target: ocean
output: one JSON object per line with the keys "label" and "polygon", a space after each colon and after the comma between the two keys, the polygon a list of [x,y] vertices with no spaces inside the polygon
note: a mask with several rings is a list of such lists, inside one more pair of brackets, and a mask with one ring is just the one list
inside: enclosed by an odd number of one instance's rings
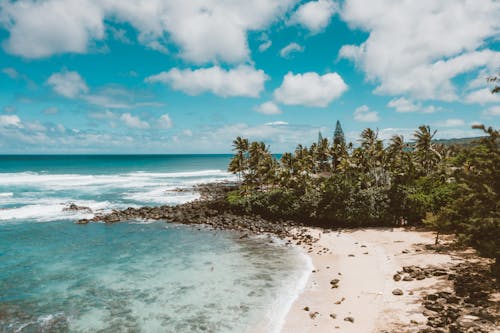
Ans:
{"label": "ocean", "polygon": [[[111,225],[96,223],[81,225],[74,224],[75,220],[118,209],[148,205],[180,204],[199,198],[192,185],[235,179],[226,170],[230,155],[193,155],[45,156],[17,155],[0,157],[0,332],[250,332],[279,332],[283,319],[291,304],[305,284],[311,268],[309,258],[297,248],[288,247],[278,240],[263,236],[243,239],[233,231],[216,231],[203,227],[139,220]],[[64,210],[72,203],[90,208],[93,212]]]}

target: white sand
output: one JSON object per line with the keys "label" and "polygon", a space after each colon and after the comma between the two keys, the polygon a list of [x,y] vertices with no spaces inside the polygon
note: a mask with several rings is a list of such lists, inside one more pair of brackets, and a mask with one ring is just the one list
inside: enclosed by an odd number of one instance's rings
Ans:
{"label": "white sand", "polygon": [[[402,266],[413,265],[425,266],[430,265],[441,265],[458,260],[444,255],[415,250],[424,248],[419,243],[430,244],[434,242],[433,234],[428,232],[405,231],[404,229],[362,229],[325,233],[319,229],[309,228],[307,232],[320,240],[312,246],[302,245],[310,254],[315,270],[311,275],[304,291],[294,303],[286,318],[282,333],[330,332],[363,333],[395,329],[399,332],[414,332],[425,324],[426,319],[421,313],[421,306],[418,301],[423,294],[429,293],[437,288],[442,289],[451,288],[451,283],[444,279],[430,278],[418,281],[404,282],[395,282],[392,277]],[[330,281],[336,278],[340,280],[338,289],[331,289]],[[404,296],[396,296],[391,293],[397,287],[404,291]],[[354,318],[354,324],[345,320],[346,316]],[[315,312],[319,312],[314,319],[310,317]],[[420,324],[409,323],[412,319]],[[304,307],[309,307],[309,311],[305,311]],[[336,318],[332,318],[329,314],[334,314]],[[401,252],[409,249],[407,254]]]}

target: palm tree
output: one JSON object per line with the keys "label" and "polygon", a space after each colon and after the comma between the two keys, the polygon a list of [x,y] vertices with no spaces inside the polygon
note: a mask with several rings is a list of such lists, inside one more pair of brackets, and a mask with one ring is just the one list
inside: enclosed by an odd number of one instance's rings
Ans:
{"label": "palm tree", "polygon": [[367,171],[373,168],[382,166],[384,156],[383,141],[378,139],[378,131],[376,132],[369,128],[367,128],[361,132],[360,144],[361,144],[360,150],[357,155],[360,159],[358,162],[360,167],[366,171]]}
{"label": "palm tree", "polygon": [[432,132],[429,126],[421,125],[418,129],[414,134],[415,141],[414,148],[414,155],[417,163],[425,174],[428,175],[441,159],[441,155],[439,153],[435,148],[435,146],[432,141],[432,140],[437,132],[437,129]]}
{"label": "palm tree", "polygon": [[248,153],[249,143],[248,139],[245,139],[239,136],[233,141],[233,149],[236,153],[231,160],[227,171],[237,174],[239,179],[243,176],[244,179],[245,173],[247,166],[247,157]]}

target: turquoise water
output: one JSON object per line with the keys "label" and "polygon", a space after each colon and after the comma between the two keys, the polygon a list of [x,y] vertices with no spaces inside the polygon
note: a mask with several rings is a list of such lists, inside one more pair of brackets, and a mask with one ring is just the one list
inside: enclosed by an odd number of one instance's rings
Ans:
{"label": "turquoise water", "polygon": [[[98,212],[131,206],[181,203],[196,198],[196,192],[173,192],[176,188],[188,189],[194,184],[233,178],[224,171],[229,156],[107,156],[103,157],[65,156],[10,156],[0,158],[0,332],[276,332],[287,309],[305,281],[311,265],[302,253],[265,237],[240,240],[237,234],[159,222],[137,221],[112,225],[99,224],[75,225],[73,220]],[[63,210],[70,203],[89,206],[94,212],[69,212]]]}

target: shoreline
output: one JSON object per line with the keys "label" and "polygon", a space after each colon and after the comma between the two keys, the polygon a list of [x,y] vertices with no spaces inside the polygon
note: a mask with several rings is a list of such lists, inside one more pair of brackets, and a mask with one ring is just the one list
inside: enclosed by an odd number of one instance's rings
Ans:
{"label": "shoreline", "polygon": [[[438,253],[434,248],[435,233],[404,228],[376,228],[330,229],[308,226],[292,221],[271,221],[254,215],[238,215],[226,209],[220,196],[225,190],[224,185],[210,184],[200,191],[201,199],[177,206],[129,208],[104,215],[97,215],[91,219],[78,220],[74,223],[104,222],[111,224],[134,219],[159,220],[188,225],[204,225],[215,230],[231,230],[240,234],[240,238],[246,238],[252,235],[268,235],[284,240],[286,244],[300,247],[310,259],[314,268],[310,272],[303,290],[297,285],[298,291],[285,316],[279,332],[286,333],[330,332],[334,331],[350,333],[378,332],[382,333],[395,332],[435,333],[446,332],[453,327],[469,327],[480,328],[474,332],[500,332],[490,328],[499,323],[498,308],[500,296],[489,301],[490,294],[495,297],[498,293],[496,287],[491,288],[478,299],[469,300],[474,294],[455,297],[456,286],[455,275],[467,275],[465,271],[455,274],[454,268],[467,261],[463,255],[454,252]],[[446,304],[450,297],[468,309]],[[473,254],[477,263],[488,261]],[[255,327],[255,333],[268,332],[263,328]],[[484,275],[484,279],[494,281],[491,277]],[[466,288],[475,289],[469,284]],[[493,313],[483,315],[484,311]]]}

